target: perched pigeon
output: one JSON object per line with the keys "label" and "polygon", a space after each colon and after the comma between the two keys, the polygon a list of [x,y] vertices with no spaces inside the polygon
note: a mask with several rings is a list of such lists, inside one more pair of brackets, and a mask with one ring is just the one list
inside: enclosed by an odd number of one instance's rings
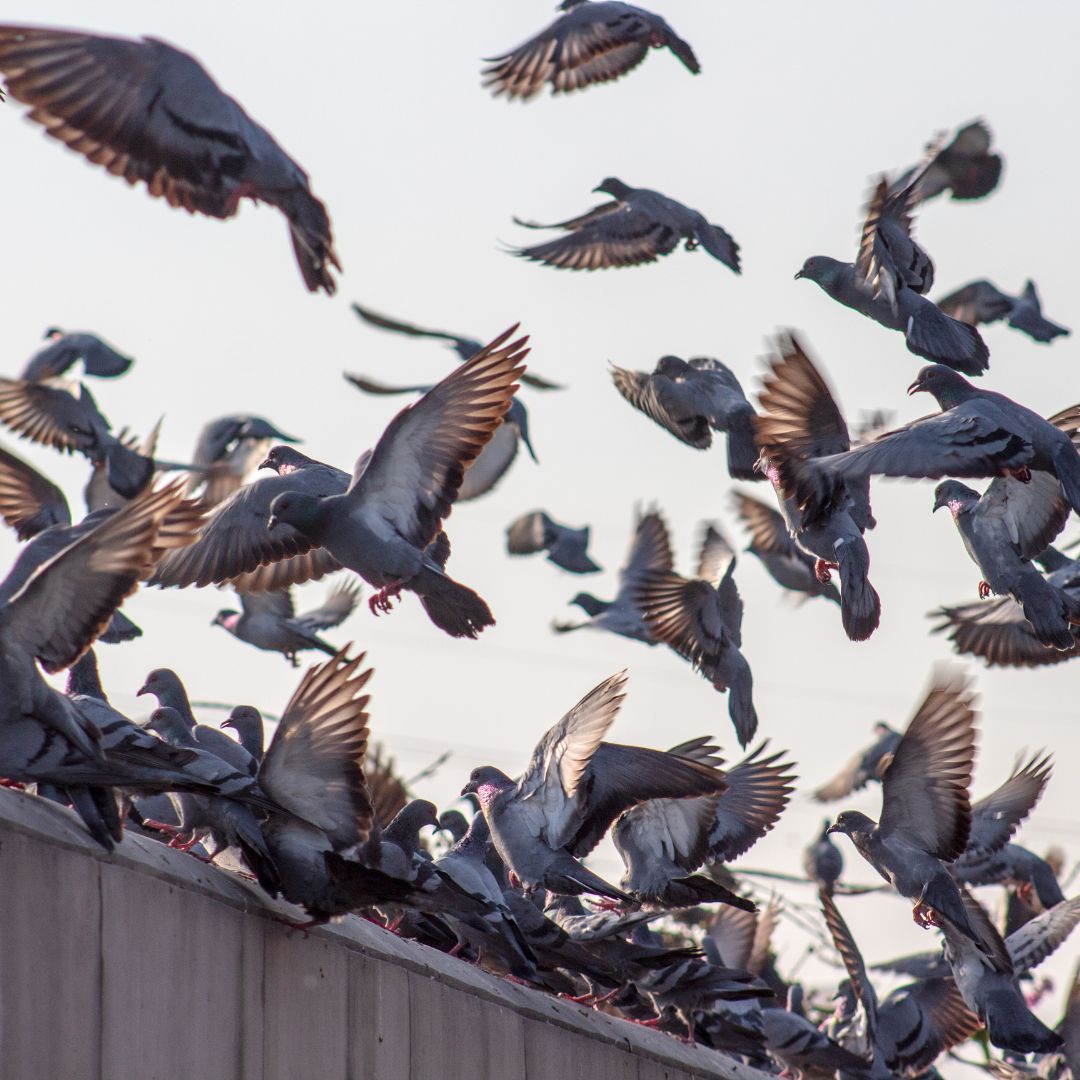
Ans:
{"label": "perched pigeon", "polygon": [[227,718],[219,724],[222,729],[231,728],[236,732],[240,744],[256,763],[261,763],[265,753],[265,735],[263,718],[260,712],[252,706],[241,705],[233,708]]}
{"label": "perched pigeon", "polygon": [[1000,154],[990,152],[992,135],[984,121],[976,120],[959,129],[949,145],[942,146],[940,137],[928,145],[929,159],[909,169],[890,185],[890,192],[900,192],[916,181],[913,196],[913,203],[926,201],[948,190],[953,200],[970,200],[984,197],[995,189],[999,181],[1003,164]]}
{"label": "perched pigeon", "polygon": [[1067,329],[1043,317],[1040,299],[1034,282],[1029,279],[1020,295],[1014,296],[1003,292],[987,280],[977,280],[957,290],[938,301],[938,305],[947,315],[973,326],[1005,319],[1010,327],[1021,331],[1037,342],[1048,343],[1071,332]]}
{"label": "perched pigeon", "polygon": [[741,652],[743,603],[733,576],[736,563],[734,552],[713,525],[708,524],[704,535],[697,576],[689,580],[672,571],[650,570],[642,573],[631,594],[631,599],[642,611],[645,624],[654,640],[666,644],[686,660],[720,692],[729,692],[728,710],[741,747],[747,746],[757,729],[757,716],[753,701],[753,679],[749,664]]}
{"label": "perched pigeon", "polygon": [[84,374],[100,378],[117,377],[126,373],[134,360],[120,353],[94,334],[86,332],[66,332],[55,327],[46,330],[45,337],[49,344],[37,352],[28,362],[20,378],[28,382],[39,382],[63,376],[75,363],[82,361]]}
{"label": "perched pigeon", "polygon": [[283,653],[293,666],[298,666],[297,653],[306,649],[317,649],[329,655],[335,655],[336,649],[318,637],[318,632],[339,625],[351,614],[359,599],[359,586],[351,581],[334,587],[320,607],[297,615],[294,610],[291,591],[287,589],[256,593],[239,591],[242,612],[226,609],[218,612],[212,623],[221,627],[238,639],[263,650]]}
{"label": "perched pigeon", "polygon": [[763,479],[755,467],[758,458],[752,419],[755,413],[734,373],[718,360],[702,357],[691,358],[688,363],[673,355],[660,358],[652,373],[631,371],[612,365],[612,379],[620,394],[635,408],[644,413],[681,441],[698,449],[707,449],[711,446],[713,430],[727,434],[728,472],[734,479],[751,480]]}
{"label": "perched pigeon", "polygon": [[805,849],[803,865],[807,876],[826,896],[832,896],[835,886],[843,871],[843,858],[841,853],[828,836],[831,823],[827,818],[817,840]]}
{"label": "perched pigeon", "polygon": [[512,399],[527,337],[505,344],[515,326],[445,378],[415,404],[402,410],[386,429],[372,453],[359,458],[352,482],[345,494],[320,498],[303,491],[283,491],[270,504],[269,532],[279,523],[304,536],[311,545],[325,547],[331,556],[381,590],[370,602],[372,609],[390,610],[390,599],[406,588],[418,595],[431,621],[451,636],[473,638],[494,620],[486,604],[475,592],[447,577],[439,561],[424,550],[436,539],[458,493],[466,469],[492,437]]}
{"label": "perched pigeon", "polygon": [[700,66],[689,44],[678,37],[664,19],[653,13],[617,0],[562,0],[560,7],[564,13],[546,29],[511,52],[485,60],[490,66],[483,70],[484,87],[493,87],[494,96],[505,95],[510,99],[528,100],[540,92],[550,82],[553,94],[577,90],[592,84],[614,80],[635,68],[644,60],[650,49],[667,47],[692,74],[699,74]]}
{"label": "perched pigeon", "polygon": [[882,776],[882,812],[880,825],[858,811],[843,811],[829,831],[848,835],[861,855],[903,896],[916,902],[912,917],[924,927],[944,918],[977,943],[981,940],[966,915],[959,891],[945,865],[960,856],[966,847],[972,822],[968,790],[975,751],[975,717],[972,694],[963,680],[947,675],[938,677],[907,728]]}
{"label": "perched pigeon", "polygon": [[1069,510],[1057,481],[1049,473],[1035,472],[1027,485],[1009,477],[994,480],[983,495],[957,480],[945,480],[935,488],[934,511],[947,506],[968,553],[982,573],[978,594],[984,599],[991,594],[1008,595],[1019,604],[1036,640],[1049,649],[1072,652],[1078,639],[1072,627],[1080,625],[1080,600],[1044,576],[1028,561],[1044,549],[1063,526]]}
{"label": "perched pigeon", "polygon": [[798,546],[793,539],[781,514],[756,498],[736,490],[732,495],[732,501],[739,516],[751,539],[748,551],[759,559],[771,577],[783,588],[796,595],[799,603],[819,595],[839,605],[841,601],[840,593],[831,580],[823,583],[815,572],[816,559]]}
{"label": "perched pigeon", "polygon": [[[516,458],[520,445],[523,444],[535,464],[539,462],[531,443],[527,409],[518,398],[514,397],[491,438],[470,465],[466,468],[456,501],[465,502],[488,493],[504,476]],[[433,388],[429,385],[391,386],[360,375],[346,374],[345,379],[365,393],[381,395],[393,395],[403,393],[425,394]]]}
{"label": "perched pigeon", "polygon": [[988,368],[989,351],[975,328],[948,316],[924,295],[933,284],[933,266],[926,254],[911,238],[911,216],[918,179],[900,191],[891,193],[885,180],[880,181],[868,206],[858,256],[854,264],[818,254],[807,259],[794,277],[815,281],[830,297],[888,328],[903,332],[909,352],[977,376]]}
{"label": "perched pigeon", "polygon": [[709,223],[701,213],[655,191],[631,187],[618,179],[609,177],[592,190],[612,195],[613,200],[572,219],[551,225],[545,225],[514,219],[517,224],[534,229],[561,229],[567,231],[564,237],[527,248],[514,249],[513,254],[559,268],[587,270],[638,265],[651,262],[672,252],[684,238],[688,251],[701,247],[736,273],[740,273],[739,246],[723,228]]}
{"label": "perched pigeon", "polygon": [[[482,340],[441,331],[425,329],[412,324],[400,321],[353,302],[351,306],[354,312],[361,320],[375,327],[408,336],[431,338],[444,341],[456,354],[461,362],[467,361],[484,347]],[[565,389],[562,385],[550,381],[530,371],[522,374],[520,382],[537,390],[552,390]]]}
{"label": "perched pigeon", "polygon": [[578,529],[562,525],[554,521],[543,511],[537,510],[518,517],[506,530],[508,553],[512,555],[527,555],[546,550],[548,561],[571,573],[582,574],[598,572],[602,569],[587,554],[590,530],[588,526]]}
{"label": "perched pigeon", "polygon": [[707,796],[721,793],[726,786],[723,775],[709,764],[687,761],[673,754],[601,741],[616,717],[624,696],[626,673],[617,674],[598,685],[545,734],[534,750],[528,770],[515,782],[493,766],[475,768],[461,794],[474,793],[478,798],[496,848],[510,870],[530,892],[539,887],[573,895],[587,892],[629,902],[630,897],[593,874],[577,861],[595,847],[621,812],[650,799]]}
{"label": "perched pigeon", "polygon": [[869,552],[862,533],[876,524],[870,509],[868,483],[846,484],[829,505],[813,513],[801,509],[787,476],[790,465],[849,450],[850,439],[844,418],[827,384],[794,335],[780,336],[759,399],[760,411],[754,422],[767,476],[774,487],[789,532],[798,548],[815,557],[815,575],[822,584],[829,584],[832,569],[838,569],[841,583],[841,619],[846,634],[852,641],[866,640],[879,625],[881,609],[879,596],[869,581]]}
{"label": "perched pigeon", "polygon": [[275,425],[258,416],[241,414],[225,416],[209,422],[201,429],[192,460],[198,474],[193,478],[192,491],[199,491],[206,505],[215,506],[233,494],[259,465],[273,443],[295,443],[299,440],[280,431]]}
{"label": "perched pigeon", "polygon": [[[948,631],[956,652],[981,657],[989,667],[1033,667],[1055,664],[1080,655],[1080,636],[1072,648],[1064,651],[1048,649],[1039,642],[1020,605],[1009,595],[989,601],[977,601],[942,607],[930,613],[929,617],[943,620],[932,629],[934,633]],[[1034,558],[1043,570],[1049,585],[1064,592],[1070,605],[1080,605],[1080,560],[1072,560],[1051,546]]]}
{"label": "perched pigeon", "polygon": [[645,513],[638,513],[633,537],[626,562],[620,571],[619,591],[613,601],[603,601],[587,593],[579,593],[569,602],[582,608],[591,617],[586,622],[574,624],[554,624],[554,629],[561,633],[588,627],[607,631],[652,645],[656,642],[644,621],[642,611],[635,598],[636,588],[647,572],[656,571],[663,572],[673,570],[673,559],[666,525],[658,511],[651,510]]}
{"label": "perched pigeon", "polygon": [[855,755],[836,776],[812,794],[819,803],[835,801],[863,788],[871,781],[880,780],[884,769],[889,766],[903,735],[884,722],[880,721],[874,725],[875,742]]}
{"label": "perched pigeon", "polygon": [[341,269],[332,245],[330,222],[323,204],[311,193],[307,175],[233,99],[226,95],[193,57],[155,38],[133,40],[43,28],[0,26],[0,69],[11,97],[31,107],[29,117],[43,126],[47,133],[132,184],[142,180],[152,196],[165,198],[170,205],[224,220],[234,215],[243,197],[276,205],[288,219],[294,252],[308,290],[336,291],[329,266]]}

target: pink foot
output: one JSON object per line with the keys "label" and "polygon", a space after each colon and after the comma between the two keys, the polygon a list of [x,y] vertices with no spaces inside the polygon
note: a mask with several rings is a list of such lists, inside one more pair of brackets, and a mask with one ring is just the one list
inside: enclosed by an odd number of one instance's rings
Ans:
{"label": "pink foot", "polygon": [[818,558],[815,563],[814,572],[817,579],[822,585],[831,583],[831,571],[839,569],[837,562],[831,562]]}
{"label": "pink foot", "polygon": [[389,613],[392,609],[392,600],[400,598],[403,582],[392,582],[382,588],[368,600],[369,608],[373,615],[378,615],[382,613]]}
{"label": "pink foot", "polygon": [[978,584],[978,594],[981,599],[985,599],[991,596],[992,592],[991,586],[985,580],[981,580]]}
{"label": "pink foot", "polygon": [[932,908],[920,901],[914,906],[912,913],[914,921],[921,927],[925,929],[931,927],[935,927],[940,925],[937,914]]}

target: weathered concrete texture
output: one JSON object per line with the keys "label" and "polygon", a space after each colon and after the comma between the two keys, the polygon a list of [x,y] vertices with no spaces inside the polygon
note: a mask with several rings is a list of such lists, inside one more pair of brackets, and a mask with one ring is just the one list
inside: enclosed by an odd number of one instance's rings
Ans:
{"label": "weathered concrete texture", "polygon": [[400,939],[355,916],[308,936],[292,935],[273,916],[296,917],[296,911],[268,901],[252,883],[133,834],[110,856],[94,843],[71,814],[49,802],[0,789],[0,1056],[4,1076],[78,1080],[305,1080],[560,1080],[583,1075],[595,1080],[690,1080],[694,1078],[760,1080],[764,1075],[708,1051],[483,973],[456,959]]}

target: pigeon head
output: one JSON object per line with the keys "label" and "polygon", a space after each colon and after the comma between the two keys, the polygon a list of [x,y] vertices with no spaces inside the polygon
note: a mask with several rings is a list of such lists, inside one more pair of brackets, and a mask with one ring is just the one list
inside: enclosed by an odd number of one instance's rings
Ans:
{"label": "pigeon head", "polygon": [[795,280],[804,278],[814,281],[824,288],[836,282],[842,272],[849,265],[830,257],[818,255],[807,258],[801,268],[794,276]]}
{"label": "pigeon head", "polygon": [[883,721],[879,721],[874,724],[873,730],[876,735],[880,737],[895,733],[889,724]]}
{"label": "pigeon head", "polygon": [[935,512],[941,508],[947,506],[954,518],[959,514],[971,509],[980,499],[979,493],[957,480],[951,479],[939,483],[935,489],[933,511]]}
{"label": "pigeon head", "polygon": [[276,445],[271,447],[263,461],[259,465],[260,469],[267,468],[271,469],[279,475],[285,475],[311,462],[308,457],[292,447],[284,445]]}
{"label": "pigeon head", "polygon": [[430,826],[438,829],[438,812],[434,804],[426,800],[416,799],[405,805],[392,820],[384,832],[384,838],[401,846],[405,850],[411,852],[418,850],[420,829]]}
{"label": "pigeon head", "polygon": [[975,393],[975,388],[957,372],[947,366],[939,364],[932,364],[921,369],[913,383],[907,389],[909,395],[921,392],[928,392],[934,396],[942,410],[947,410],[955,407]]}
{"label": "pigeon head", "polygon": [[220,724],[221,729],[231,728],[243,739],[246,733],[262,732],[263,721],[260,712],[252,706],[242,705],[234,708],[227,719]]}
{"label": "pigeon head", "polygon": [[557,6],[555,10],[568,11],[585,3],[589,0],[562,0]]}
{"label": "pigeon head", "polygon": [[469,828],[469,822],[461,812],[456,810],[449,810],[442,813],[438,819],[438,826],[440,830],[449,834],[455,843],[459,842],[466,834]]}
{"label": "pigeon head", "polygon": [[592,190],[595,192],[606,193],[620,200],[624,199],[630,194],[633,189],[619,179],[612,177],[607,177]]}
{"label": "pigeon head", "polygon": [[171,707],[163,706],[154,710],[146,722],[145,726],[156,733],[167,742],[174,745],[194,745],[194,741],[180,713]]}
{"label": "pigeon head", "polygon": [[325,512],[322,500],[303,492],[283,492],[275,497],[270,507],[270,515],[267,522],[267,530],[272,530],[280,524],[284,523],[292,526],[300,532],[305,534],[315,529],[322,519]]}
{"label": "pigeon head", "polygon": [[598,615],[606,609],[608,605],[591,594],[582,592],[576,595],[568,602],[581,608],[590,616],[594,617]]}
{"label": "pigeon head", "polygon": [[685,361],[678,357],[668,355],[661,358],[657,363],[655,369],[655,373],[674,379],[681,377],[689,370],[689,366]]}
{"label": "pigeon head", "polygon": [[216,614],[210,625],[215,626],[219,625],[230,631],[234,630],[241,617],[240,613],[232,609],[223,609]]}
{"label": "pigeon head", "polygon": [[55,340],[64,336],[64,332],[59,328],[54,326],[46,329],[44,336],[44,340]]}
{"label": "pigeon head", "polygon": [[835,823],[828,828],[827,833],[842,833],[854,839],[858,835],[864,835],[869,833],[876,827],[876,823],[866,815],[858,811],[843,811],[838,816]]}
{"label": "pigeon head", "polygon": [[469,793],[474,793],[479,800],[482,808],[489,806],[500,793],[513,787],[513,781],[497,768],[489,766],[483,766],[473,770],[467,783],[460,793],[464,796]]}
{"label": "pigeon head", "polygon": [[137,692],[137,696],[148,694],[155,696],[161,705],[168,705],[168,700],[179,691],[186,696],[181,681],[174,671],[170,669],[154,669],[149,674],[141,687]]}

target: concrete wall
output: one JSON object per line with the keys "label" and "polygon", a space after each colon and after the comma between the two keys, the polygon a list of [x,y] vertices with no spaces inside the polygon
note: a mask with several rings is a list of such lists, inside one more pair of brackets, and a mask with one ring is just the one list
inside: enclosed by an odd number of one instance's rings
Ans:
{"label": "concrete wall", "polygon": [[688,1080],[692,1077],[754,1080],[764,1075],[709,1051],[485,974],[463,962],[397,937],[353,915],[306,938],[269,917],[298,912],[269,902],[247,881],[132,834],[111,857],[96,847],[70,812],[22,793],[0,790],[0,1075],[12,1078],[138,1080],[572,1080]]}

